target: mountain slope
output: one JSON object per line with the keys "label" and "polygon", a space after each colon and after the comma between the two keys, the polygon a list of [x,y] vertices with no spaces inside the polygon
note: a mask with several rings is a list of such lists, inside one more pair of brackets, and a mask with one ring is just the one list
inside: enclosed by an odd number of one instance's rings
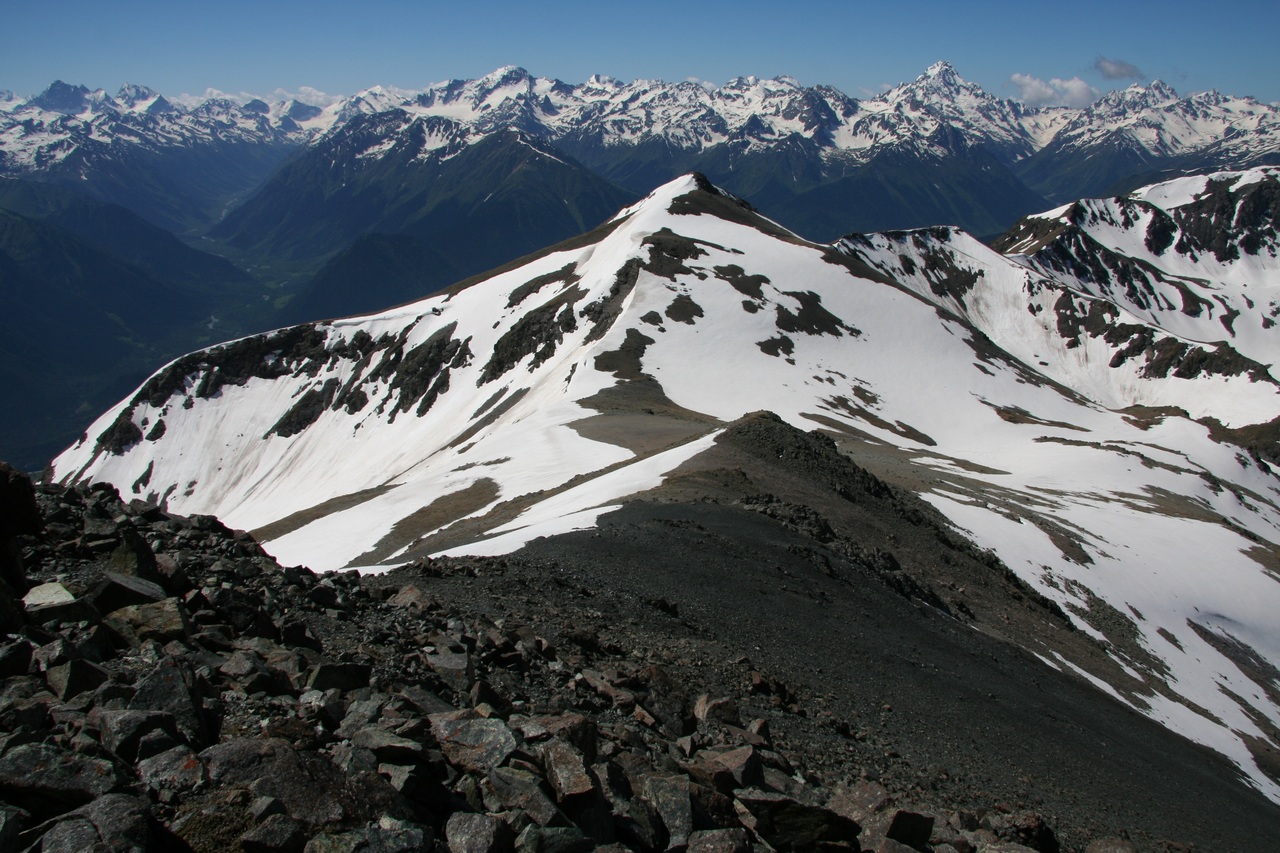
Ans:
{"label": "mountain slope", "polygon": [[[283,258],[298,262],[314,261],[370,233],[408,235],[444,261],[446,267],[460,275],[475,274],[597,225],[633,197],[602,180],[542,142],[513,130],[478,136],[450,120],[413,118],[400,110],[360,118],[291,161],[251,199],[227,216],[212,232],[212,236],[270,264]],[[348,295],[347,311],[367,311],[423,295],[421,283],[415,282],[381,302],[357,291]]]}
{"label": "mountain slope", "polygon": [[257,295],[258,285],[253,278],[223,258],[192,248],[169,232],[146,221],[119,205],[101,202],[74,190],[20,179],[0,179],[0,208],[65,229],[102,251],[139,268],[154,277],[171,281],[220,299],[228,310],[238,301]]}
{"label": "mountain slope", "polygon": [[[1275,760],[1280,709],[1274,675],[1280,651],[1271,616],[1280,601],[1273,569],[1280,554],[1280,487],[1268,462],[1245,454],[1207,425],[1152,403],[1166,393],[1184,402],[1209,393],[1220,422],[1242,430],[1280,417],[1280,394],[1263,364],[1239,374],[1112,367],[1111,342],[1047,336],[1042,299],[1103,302],[1069,277],[1059,279],[948,230],[853,238],[833,247],[806,243],[696,176],[672,182],[593,232],[471,284],[382,314],[301,326],[191,354],[156,374],[55,461],[58,479],[102,479],[181,512],[213,513],[235,527],[254,528],[280,558],[321,568],[391,564],[434,553],[503,554],[539,537],[582,528],[639,492],[689,483],[792,523],[824,543],[897,577],[903,590],[953,617],[1027,648],[1049,666],[1085,676],[1140,712],[1226,755],[1268,797],[1280,797]],[[885,556],[859,552],[851,507],[873,473],[872,501],[893,515],[890,486],[918,494],[983,550],[989,576],[949,575],[895,545]],[[772,499],[743,464],[721,461],[735,421],[759,409],[821,434],[844,455],[830,454],[824,498]],[[1026,607],[1000,618],[988,586],[1013,577]],[[1143,342],[1186,341],[1149,323]],[[897,517],[920,526],[931,512],[902,510]]]}
{"label": "mountain slope", "polygon": [[1133,85],[1122,91],[1112,92],[1064,122],[1049,144],[1019,165],[1018,171],[1028,185],[1055,202],[1110,193],[1134,177],[1168,169],[1192,172],[1280,163],[1280,110],[1250,98],[1229,97],[1213,91],[1182,98],[1168,85],[1156,80],[1149,86]]}
{"label": "mountain slope", "polygon": [[124,86],[116,96],[57,81],[44,92],[0,111],[0,175],[29,178],[72,188],[129,209],[158,226],[180,233],[213,223],[235,199],[263,181],[291,149],[308,137],[310,133],[286,116],[273,117],[226,100],[211,99],[191,110],[172,103],[146,87]]}
{"label": "mountain slope", "polygon": [[7,458],[29,470],[41,470],[53,454],[76,436],[95,414],[172,356],[226,337],[262,327],[262,289],[256,281],[223,259],[196,250],[125,209],[47,184],[0,178],[0,298],[10,325],[0,349],[5,379],[2,392],[7,414],[0,429],[0,444]]}

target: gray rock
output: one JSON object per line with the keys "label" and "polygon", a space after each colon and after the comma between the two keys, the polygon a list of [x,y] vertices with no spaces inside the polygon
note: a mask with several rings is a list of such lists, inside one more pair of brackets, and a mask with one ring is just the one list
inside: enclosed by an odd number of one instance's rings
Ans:
{"label": "gray rock", "polygon": [[728,697],[713,697],[708,694],[703,694],[697,700],[694,707],[694,716],[699,722],[716,721],[736,726],[741,726],[741,721],[738,714],[736,703]]}
{"label": "gray rock", "polygon": [[71,816],[58,821],[41,838],[41,853],[83,853],[87,850],[91,853],[101,853],[100,836],[93,824],[83,817]]}
{"label": "gray rock", "polygon": [[46,682],[53,693],[65,701],[73,698],[85,692],[94,690],[110,679],[110,674],[103,668],[86,660],[74,659],[63,664],[49,668],[46,672]]}
{"label": "gray rock", "polygon": [[690,765],[689,772],[694,778],[724,793],[729,793],[736,789],[762,785],[764,781],[764,766],[759,754],[754,748],[747,746],[717,754],[699,755],[699,760]]}
{"label": "gray rock", "polygon": [[406,685],[401,687],[398,694],[410,702],[424,715],[453,712],[459,710],[442,699],[434,693],[416,685]]}
{"label": "gray rock", "polygon": [[0,792],[7,801],[30,811],[35,819],[41,820],[87,803],[124,784],[124,779],[111,762],[72,752],[50,744],[39,743],[17,746],[0,757]]}
{"label": "gray rock", "polygon": [[544,826],[557,822],[567,822],[566,818],[541,788],[539,778],[530,772],[502,766],[493,770],[489,773],[483,786],[486,806],[491,811],[518,809],[537,825]]}
{"label": "gray rock", "polygon": [[248,786],[254,795],[275,797],[283,803],[289,815],[313,826],[338,822],[348,815],[343,803],[349,799],[345,778],[334,764],[315,754],[298,752],[288,742],[278,738],[256,738],[246,737],[226,741],[210,747],[199,754],[207,769],[212,784],[231,786]]}
{"label": "gray rock", "polygon": [[517,747],[514,735],[503,720],[481,717],[473,711],[465,710],[448,713],[430,715],[429,720],[434,734],[449,762],[466,770],[477,772],[486,772],[503,763]]}
{"label": "gray rock", "polygon": [[595,723],[582,714],[572,712],[556,715],[546,715],[526,717],[513,715],[508,723],[528,741],[542,741],[554,737],[562,739],[577,748],[587,762],[594,762],[597,756],[598,742],[598,733]]}
{"label": "gray rock", "polygon": [[186,614],[177,598],[168,598],[160,601],[126,606],[108,613],[104,621],[114,630],[135,644],[150,639],[163,643],[188,637],[191,630]]}
{"label": "gray rock", "polygon": [[877,824],[867,827],[869,831],[879,830],[874,833],[914,848],[928,844],[933,834],[935,820],[933,816],[906,810],[898,809],[884,815]]}
{"label": "gray rock", "polygon": [[424,850],[432,849],[435,839],[434,831],[429,827],[408,821],[382,816],[375,825],[371,825],[367,830],[369,853],[419,853]]}
{"label": "gray rock", "polygon": [[272,814],[261,823],[240,837],[239,843],[245,853],[301,853],[307,841],[304,825],[300,821],[283,814]]}
{"label": "gray rock", "polygon": [[465,693],[469,690],[474,679],[474,669],[470,656],[465,652],[456,652],[445,649],[425,654],[425,659],[428,665],[450,686],[461,693]]}
{"label": "gray rock", "polygon": [[595,788],[594,783],[585,766],[583,756],[572,746],[566,742],[553,739],[542,747],[542,756],[547,778],[558,801],[563,803],[566,799],[589,793]]}
{"label": "gray rock", "polygon": [[690,784],[688,778],[681,776],[665,776],[651,775],[644,778],[640,792],[642,797],[650,804],[657,813],[666,829],[669,837],[669,846],[676,847],[687,844],[689,836],[693,829],[693,809],[690,797]]}
{"label": "gray rock", "polygon": [[576,827],[549,827],[529,826],[517,838],[515,848],[520,853],[588,853],[596,848],[595,842],[588,838]]}
{"label": "gray rock", "polygon": [[872,816],[886,807],[889,799],[887,790],[877,782],[863,780],[846,790],[838,792],[828,804],[832,810],[861,824],[867,823]]}
{"label": "gray rock", "polygon": [[499,818],[490,815],[461,812],[455,812],[446,823],[445,834],[450,853],[506,853],[514,849],[514,836],[509,826]]}
{"label": "gray rock", "polygon": [[397,593],[387,600],[388,604],[394,607],[407,608],[418,610],[429,610],[435,607],[429,596],[418,587],[413,584],[405,584]]}
{"label": "gray rock", "polygon": [[762,838],[779,851],[796,851],[813,849],[820,842],[856,842],[861,828],[855,821],[826,809],[804,804],[784,795],[765,792],[739,792],[738,799],[755,821],[754,829]]}
{"label": "gray rock", "polygon": [[351,740],[354,748],[371,750],[379,760],[384,762],[413,761],[421,758],[426,750],[422,744],[379,728],[366,728],[355,733]]}
{"label": "gray rock", "polygon": [[325,662],[316,665],[310,672],[305,685],[307,690],[321,690],[336,689],[347,691],[369,686],[372,670],[371,666],[367,664],[348,662],[335,663]]}
{"label": "gray rock", "polygon": [[19,640],[7,643],[0,643],[0,678],[8,678],[25,675],[28,671],[33,658],[33,648],[27,641]]}
{"label": "gray rock", "polygon": [[144,785],[163,799],[165,795],[190,791],[200,788],[208,782],[208,775],[204,764],[188,746],[179,746],[140,761],[137,766],[138,774]]}
{"label": "gray rock", "polygon": [[696,831],[690,834],[687,852],[692,853],[751,853],[752,847],[748,833],[743,829],[719,829]]}
{"label": "gray rock", "polygon": [[89,597],[94,606],[102,613],[108,613],[127,606],[146,604],[164,600],[168,595],[160,585],[135,576],[108,571]]}
{"label": "gray rock", "polygon": [[29,816],[26,812],[13,806],[0,803],[0,850],[19,849],[19,836],[26,824]]}
{"label": "gray rock", "polygon": [[107,710],[95,709],[90,715],[90,722],[98,726],[102,745],[131,764],[139,758],[139,742],[150,732],[161,730],[176,738],[177,732],[175,721],[171,714],[163,711]]}
{"label": "gray rock", "polygon": [[41,624],[52,621],[59,622],[71,622],[82,621],[93,618],[96,614],[91,606],[85,601],[76,597],[61,583],[51,582],[36,586],[29,590],[23,598],[23,606],[29,620],[37,624]]}
{"label": "gray rock", "polygon": [[[84,819],[93,827],[102,846],[93,849],[108,851],[112,853],[140,853],[151,849],[154,834],[149,802],[144,798],[132,795],[115,793],[105,795],[72,813],[70,820]],[[68,853],[83,853],[85,848],[68,848]],[[46,842],[44,850],[50,850]]]}
{"label": "gray rock", "polygon": [[121,543],[112,553],[109,559],[108,567],[111,571],[121,574],[134,576],[159,585],[164,580],[158,571],[155,555],[150,546],[135,529],[127,526],[119,529]]}
{"label": "gray rock", "polygon": [[22,597],[23,606],[30,610],[34,607],[48,607],[52,605],[64,605],[77,600],[70,590],[55,581],[50,581],[50,583],[37,585],[28,590],[26,596]]}
{"label": "gray rock", "polygon": [[170,657],[160,660],[153,672],[138,683],[135,693],[128,706],[129,710],[156,711],[166,712],[171,715],[180,733],[194,746],[202,745],[206,738],[206,730],[200,705],[189,687],[191,677],[182,665]]}

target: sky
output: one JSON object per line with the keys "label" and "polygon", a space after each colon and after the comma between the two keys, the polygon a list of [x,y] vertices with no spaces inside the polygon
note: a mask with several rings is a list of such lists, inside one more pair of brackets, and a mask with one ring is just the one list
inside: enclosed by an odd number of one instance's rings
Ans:
{"label": "sky", "polygon": [[233,94],[307,93],[312,101],[348,95],[374,85],[419,89],[443,80],[476,78],[504,65],[519,65],[534,74],[576,84],[597,73],[623,79],[699,80],[718,85],[738,76],[792,76],[805,85],[830,84],[854,97],[867,97],[918,76],[933,62],[947,59],[960,75],[996,95],[1041,104],[1083,105],[1103,92],[1159,78],[1184,94],[1212,89],[1280,103],[1280,19],[1272,3],[1225,0],[1210,4],[1185,0],[1062,3],[916,0],[912,2],[708,0],[647,0],[636,5],[577,0],[448,2],[297,0],[164,0],[62,0],[52,3],[0,0],[0,87],[25,97],[39,93],[55,79],[114,92],[124,83],[144,84],[169,96],[200,95],[210,89]]}

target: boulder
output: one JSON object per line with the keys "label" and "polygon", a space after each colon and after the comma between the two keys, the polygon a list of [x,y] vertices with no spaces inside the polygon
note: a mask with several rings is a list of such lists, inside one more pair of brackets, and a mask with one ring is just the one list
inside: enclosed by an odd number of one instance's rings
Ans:
{"label": "boulder", "polygon": [[451,853],[506,853],[514,849],[514,836],[508,824],[496,817],[490,815],[462,812],[455,812],[448,820],[445,827],[445,838]]}
{"label": "boulder", "polygon": [[19,836],[27,822],[29,815],[24,811],[13,806],[0,803],[0,850],[20,849],[19,844]]}
{"label": "boulder", "polygon": [[145,798],[124,794],[107,794],[69,814],[52,827],[41,840],[41,853],[82,853],[91,849],[95,853],[134,853],[152,848],[154,833],[149,804]]}
{"label": "boulder", "polygon": [[43,624],[49,622],[75,622],[89,620],[96,617],[96,613],[87,601],[76,597],[62,583],[50,582],[32,587],[23,598],[22,602],[28,619],[35,624]]}
{"label": "boulder", "polygon": [[0,757],[0,793],[8,803],[27,809],[38,822],[88,803],[124,784],[125,780],[112,762],[76,753],[48,743],[34,743],[16,746]]}
{"label": "boulder", "polygon": [[574,747],[562,740],[554,739],[544,745],[541,752],[547,780],[551,786],[557,800],[562,803],[567,799],[589,793],[595,789],[594,781],[586,769],[583,757]]}
{"label": "boulder", "polygon": [[717,754],[699,754],[699,759],[689,766],[689,772],[694,778],[724,793],[729,793],[736,789],[764,785],[764,764],[758,752],[749,746]]}
{"label": "boulder", "polygon": [[205,764],[211,784],[226,786],[248,786],[254,795],[275,797],[284,805],[288,815],[313,826],[335,823],[348,816],[344,804],[350,800],[347,781],[333,763],[316,754],[298,752],[286,741],[276,738],[243,737],[221,742],[201,752],[198,758]]}
{"label": "boulder", "polygon": [[476,772],[486,772],[502,764],[515,749],[517,745],[514,735],[504,721],[494,718],[484,718],[469,709],[449,713],[433,714],[429,716],[432,731],[449,762],[465,770]]}
{"label": "boulder", "polygon": [[73,659],[62,664],[48,668],[45,673],[47,683],[51,691],[61,699],[67,701],[85,692],[94,690],[110,679],[110,674],[103,668],[86,660],[80,659]]}
{"label": "boulder", "polygon": [[188,792],[199,788],[208,783],[208,775],[204,764],[188,746],[181,745],[140,761],[137,766],[138,775],[142,783],[162,801],[168,800],[174,794]]}
{"label": "boulder", "polygon": [[737,798],[753,820],[755,831],[774,848],[780,851],[798,851],[814,849],[820,842],[846,842],[856,844],[861,827],[854,821],[827,809],[805,804],[784,795],[768,792],[752,791],[740,793]]}
{"label": "boulder", "polygon": [[128,710],[167,712],[173,719],[180,734],[193,746],[201,746],[207,739],[207,730],[200,704],[189,686],[192,678],[183,665],[171,658],[164,658],[157,665],[155,669],[138,683],[135,693],[128,706]]}
{"label": "boulder", "polygon": [[369,686],[373,668],[368,664],[352,662],[322,662],[311,669],[306,681],[306,689],[324,691],[330,689],[347,691]]}
{"label": "boulder", "polygon": [[149,639],[162,643],[186,638],[191,632],[185,611],[176,598],[167,598],[159,601],[126,606],[111,612],[105,617],[106,624],[135,645]]}
{"label": "boulder", "polygon": [[687,853],[751,853],[752,847],[748,833],[743,829],[729,829],[704,830],[696,831],[690,834]]}
{"label": "boulder", "polygon": [[138,577],[117,572],[107,572],[104,577],[95,587],[89,598],[100,613],[108,613],[127,606],[147,604],[163,600],[167,597],[165,590],[158,584]]}
{"label": "boulder", "polygon": [[260,824],[242,835],[239,840],[240,847],[246,853],[301,853],[307,841],[307,836],[304,825],[300,821],[283,814],[275,814],[268,817]]}
{"label": "boulder", "polygon": [[147,735],[157,731],[165,732],[172,740],[178,737],[177,727],[172,715],[166,711],[93,709],[88,720],[99,728],[100,741],[103,746],[126,761],[132,763],[141,758],[151,757],[139,755],[139,745]]}

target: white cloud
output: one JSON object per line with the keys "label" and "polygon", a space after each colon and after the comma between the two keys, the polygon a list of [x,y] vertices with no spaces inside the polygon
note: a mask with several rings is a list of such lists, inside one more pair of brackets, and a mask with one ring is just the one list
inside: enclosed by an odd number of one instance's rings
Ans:
{"label": "white cloud", "polygon": [[[269,103],[294,100],[307,104],[323,107],[341,100],[344,96],[328,94],[313,87],[303,86],[296,91],[292,92],[279,87],[265,96],[249,92],[229,93],[213,88],[208,88],[201,94],[182,93],[170,100],[192,109],[211,99],[226,99],[242,105],[256,99]],[[400,93],[407,93],[407,90],[395,90]]]}
{"label": "white cloud", "polygon": [[685,77],[685,82],[689,82],[694,83],[701,87],[708,92],[715,91],[718,87],[713,83],[694,76]]}
{"label": "white cloud", "polygon": [[328,106],[342,99],[342,96],[328,94],[315,88],[307,86],[302,86],[295,92],[290,92],[282,88],[275,89],[268,98],[262,100],[275,101],[283,101],[294,100],[306,104],[323,107]]}
{"label": "white cloud", "polygon": [[1099,56],[1094,63],[1094,68],[1107,79],[1140,79],[1145,76],[1141,70],[1134,65],[1126,61]]}
{"label": "white cloud", "polygon": [[1037,107],[1046,106],[1066,106],[1080,108],[1091,105],[1102,93],[1077,76],[1069,79],[1053,78],[1048,81],[1027,74],[1014,73],[1010,79],[1019,92],[1018,98],[1029,106]]}
{"label": "white cloud", "polygon": [[211,99],[229,99],[235,101],[240,101],[237,97],[213,88],[207,88],[203,93],[194,95],[185,92],[169,100],[187,107],[195,107]]}

